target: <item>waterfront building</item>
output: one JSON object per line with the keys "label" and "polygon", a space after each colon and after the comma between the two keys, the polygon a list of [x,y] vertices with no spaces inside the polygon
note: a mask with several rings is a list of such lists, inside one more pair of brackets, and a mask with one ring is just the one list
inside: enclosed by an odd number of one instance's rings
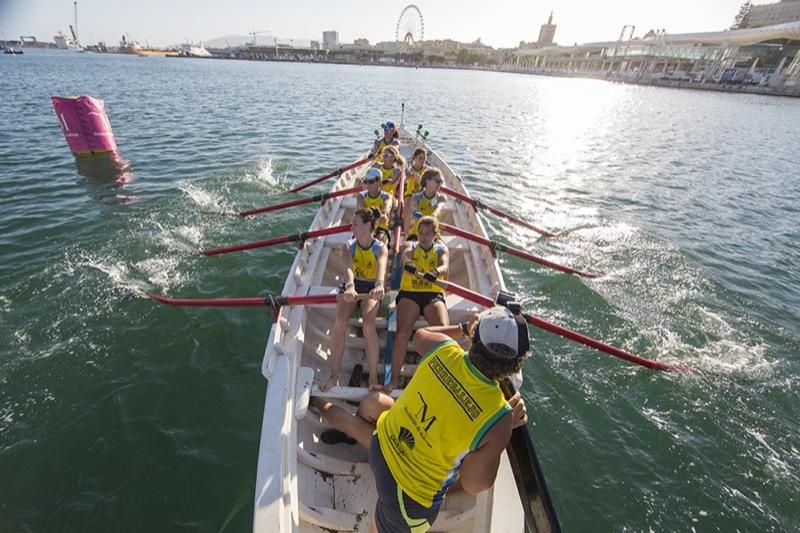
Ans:
{"label": "waterfront building", "polygon": [[519,46],[520,49],[535,49],[553,45],[557,25],[552,23],[553,16],[553,12],[551,12],[547,23],[541,25],[538,40],[534,42],[528,42],[520,41]]}
{"label": "waterfront building", "polygon": [[323,31],[323,47],[327,50],[333,50],[339,47],[339,35],[338,31],[330,30],[332,31]]}
{"label": "waterfront building", "polygon": [[539,36],[537,42],[541,46],[553,45],[556,29],[556,25],[552,23],[553,17],[553,13],[551,12],[547,23],[541,25],[540,30]]}
{"label": "waterfront building", "polygon": [[751,5],[744,16],[740,26],[742,28],[755,28],[775,25],[792,22],[800,21],[800,0],[781,0],[780,2],[758,5]]}
{"label": "waterfront building", "polygon": [[368,39],[364,38],[360,38],[354,40],[353,44],[355,48],[370,48],[370,44]]}
{"label": "waterfront building", "polygon": [[501,69],[506,70],[561,76],[592,77],[646,83],[707,83],[737,85],[763,85],[800,91],[800,21],[776,25],[736,30],[683,34],[668,34],[664,31],[649,32],[646,38],[634,38],[631,32],[623,32],[619,40],[563,47],[557,46],[533,49],[521,49],[512,54],[506,54]]}

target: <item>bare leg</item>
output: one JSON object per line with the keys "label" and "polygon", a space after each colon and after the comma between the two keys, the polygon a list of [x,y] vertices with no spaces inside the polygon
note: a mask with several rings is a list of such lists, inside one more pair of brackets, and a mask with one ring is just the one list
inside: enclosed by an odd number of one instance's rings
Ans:
{"label": "bare leg", "polygon": [[331,375],[327,380],[319,383],[320,390],[324,392],[339,384],[339,378],[341,370],[342,358],[344,350],[345,338],[347,322],[356,306],[356,302],[350,303],[339,300],[336,307],[336,317],[331,331],[330,342],[330,360],[329,360]]}
{"label": "bare leg", "polygon": [[378,416],[385,410],[391,407],[393,400],[389,396],[376,392],[372,392],[362,402],[355,416],[339,406],[334,405],[321,398],[312,397],[311,404],[318,408],[323,419],[335,428],[346,433],[356,440],[363,446],[368,449]]}
{"label": "bare leg", "polygon": [[428,304],[424,309],[423,313],[428,323],[432,326],[437,326],[441,325],[445,326],[449,325],[449,318],[446,306],[444,302],[438,301],[432,304]]}
{"label": "bare leg", "polygon": [[378,390],[382,388],[378,381],[377,372],[377,368],[379,356],[379,342],[375,322],[376,316],[380,306],[380,302],[370,298],[362,300],[361,304],[363,324],[363,332],[365,344],[365,351],[369,376],[369,390]]}
{"label": "bare leg", "polygon": [[406,297],[397,302],[397,326],[392,353],[391,382],[384,387],[385,392],[389,393],[398,386],[400,374],[407,350],[407,346],[412,333],[414,324],[419,317],[419,306],[414,302]]}

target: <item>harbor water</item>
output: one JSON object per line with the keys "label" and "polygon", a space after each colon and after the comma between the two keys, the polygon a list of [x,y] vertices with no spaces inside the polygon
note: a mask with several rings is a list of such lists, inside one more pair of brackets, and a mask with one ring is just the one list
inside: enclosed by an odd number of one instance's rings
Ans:
{"label": "harbor water", "polygon": [[[533,354],[524,369],[529,425],[564,531],[798,531],[800,522],[800,359],[800,175],[796,161],[800,100],[621,85],[599,81],[451,70],[183,59],[29,51],[23,56],[0,56],[0,412],[0,532],[165,531],[241,532],[250,529],[265,381],[259,370],[271,318],[265,309],[197,309],[166,307],[146,299],[147,291],[187,297],[257,296],[280,292],[296,248],[284,246],[210,258],[196,255],[196,249],[252,241],[306,229],[314,214],[314,205],[243,219],[222,214],[287,199],[286,188],[350,163],[367,150],[383,120],[399,120],[404,101],[408,128],[429,130],[429,144],[448,161],[474,195],[560,234],[548,239],[492,216],[485,220],[494,238],[558,262],[604,274],[593,281],[550,271],[508,255],[499,256],[508,287],[537,315],[647,357],[690,366],[694,372],[659,374],[532,328]],[[89,95],[103,99],[123,158],[112,165],[75,165],[49,100],[54,95]]]}

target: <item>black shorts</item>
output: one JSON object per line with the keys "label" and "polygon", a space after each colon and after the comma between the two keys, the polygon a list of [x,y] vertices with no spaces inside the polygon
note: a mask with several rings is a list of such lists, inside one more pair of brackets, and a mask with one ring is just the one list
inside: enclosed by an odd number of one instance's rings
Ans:
{"label": "black shorts", "polygon": [[[357,294],[368,294],[371,290],[375,288],[376,282],[375,280],[368,280],[360,278],[355,278],[354,280],[355,290]],[[339,294],[344,293],[345,291],[345,283],[342,283],[339,287]]]}
{"label": "black shorts", "polygon": [[443,293],[430,291],[422,292],[400,290],[397,296],[396,301],[397,304],[401,299],[406,298],[412,300],[419,308],[421,314],[427,306],[440,301],[444,303],[445,301]]}
{"label": "black shorts", "polygon": [[375,519],[378,531],[382,533],[403,533],[427,531],[435,520],[439,512],[439,504],[434,507],[426,507],[412,499],[398,486],[390,471],[381,451],[380,444],[377,434],[373,434],[370,444],[369,455],[370,466],[374,476],[378,497],[375,513]]}

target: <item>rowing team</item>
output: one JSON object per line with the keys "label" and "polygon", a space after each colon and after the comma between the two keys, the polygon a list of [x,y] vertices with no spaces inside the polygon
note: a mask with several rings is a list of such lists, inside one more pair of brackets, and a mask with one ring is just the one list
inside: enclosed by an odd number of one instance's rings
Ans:
{"label": "rowing team", "polygon": [[427,152],[421,148],[416,149],[406,175],[405,196],[410,199],[403,212],[403,234],[407,237],[401,264],[414,264],[425,280],[404,271],[396,301],[397,330],[392,351],[391,380],[383,387],[378,380],[379,345],[375,322],[380,305],[385,293],[384,283],[387,276],[389,228],[394,203],[393,194],[399,183],[404,164],[396,146],[396,129],[392,121],[385,124],[385,138],[376,141],[374,148],[383,150],[370,156],[380,156],[380,164],[367,170],[363,178],[366,189],[357,195],[357,208],[351,220],[354,238],[346,243],[343,252],[348,261],[342,293],[337,305],[336,318],[331,334],[331,376],[318,385],[323,392],[339,383],[347,322],[358,304],[361,308],[368,374],[369,390],[383,390],[388,393],[398,386],[398,380],[414,324],[422,314],[431,326],[449,324],[443,289],[432,283],[439,278],[446,279],[449,261],[447,246],[439,239],[439,221],[446,199],[440,192],[444,180],[440,169],[426,166]]}
{"label": "rowing team", "polygon": [[[354,238],[344,245],[344,256],[350,259],[331,335],[331,377],[318,387],[324,392],[339,381],[347,321],[357,305],[361,305],[370,392],[354,414],[321,398],[312,397],[312,404],[329,424],[367,448],[378,496],[371,532],[426,532],[437,516],[447,493],[460,489],[475,495],[493,486],[501,458],[514,428],[526,424],[527,418],[524,402],[517,393],[507,401],[497,382],[520,371],[529,349],[528,329],[523,316],[505,307],[495,307],[474,316],[470,321],[450,326],[442,289],[435,282],[448,274],[448,249],[438,237],[438,216],[444,199],[437,193],[443,181],[439,169],[429,169],[422,173],[420,197],[410,205],[413,211],[431,207],[431,199],[436,198],[435,209],[418,218],[412,227],[407,219],[404,224],[407,236],[403,259],[404,267],[396,303],[397,330],[392,355],[391,381],[383,388],[377,378],[378,344],[375,320],[383,295],[389,253],[385,241],[375,235],[388,236],[388,231],[378,231],[390,215],[386,207],[370,204],[389,192],[380,189],[383,169],[369,169],[364,178],[368,189],[359,194],[358,207],[351,218]],[[398,378],[413,327],[421,313],[430,325],[416,331],[413,341],[415,350],[424,358],[396,402],[387,393],[398,386]],[[392,145],[382,147],[383,165],[398,157]],[[455,340],[464,335],[472,341],[466,353]],[[424,165],[424,150],[419,158]]]}

